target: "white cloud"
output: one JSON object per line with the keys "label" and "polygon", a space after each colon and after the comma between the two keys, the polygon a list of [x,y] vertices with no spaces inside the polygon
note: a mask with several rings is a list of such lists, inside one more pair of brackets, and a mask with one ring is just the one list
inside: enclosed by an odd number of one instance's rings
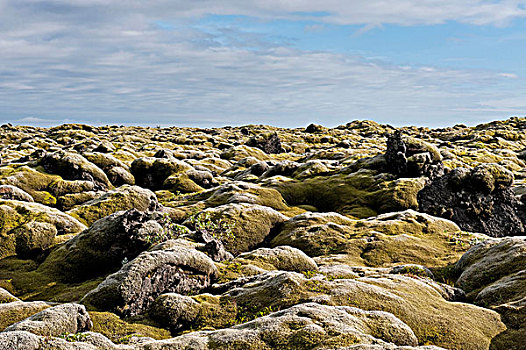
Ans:
{"label": "white cloud", "polygon": [[[397,124],[433,122],[448,124],[443,116],[462,116],[457,107],[478,109],[480,101],[499,100],[492,89],[502,84],[504,96],[513,74],[482,71],[445,69],[438,67],[393,66],[369,58],[322,52],[307,52],[290,49],[284,39],[270,41],[256,33],[236,32],[209,33],[187,24],[191,19],[208,14],[243,14],[261,18],[314,19],[319,22],[363,25],[367,28],[384,23],[403,24],[440,23],[453,20],[470,23],[498,25],[525,15],[521,2],[506,1],[490,3],[476,0],[458,1],[447,0],[293,1],[208,1],[160,0],[156,1],[122,0],[56,0],[52,1],[26,0],[0,1],[0,116],[38,116],[52,122],[63,121],[67,118],[87,121],[106,120],[110,123],[177,124],[212,125],[262,123],[293,126],[304,125],[313,120],[333,125],[357,118],[375,118]],[[161,28],[154,23],[161,19],[174,24],[174,29]],[[27,122],[46,123],[33,119],[22,120]]]}

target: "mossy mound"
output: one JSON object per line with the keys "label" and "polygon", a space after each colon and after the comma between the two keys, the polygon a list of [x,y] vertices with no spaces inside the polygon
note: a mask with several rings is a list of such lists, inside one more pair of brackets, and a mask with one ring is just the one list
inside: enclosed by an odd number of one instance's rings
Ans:
{"label": "mossy mound", "polygon": [[457,261],[460,256],[474,243],[485,236],[481,235],[462,233],[456,224],[450,221],[409,210],[401,212],[387,213],[373,218],[358,220],[350,219],[336,213],[309,213],[301,214],[284,223],[282,229],[270,242],[271,246],[289,245],[300,249],[312,257],[318,257],[317,262],[338,262],[354,266],[388,267],[402,263],[413,263],[431,267],[446,266]]}
{"label": "mossy mound", "polygon": [[148,324],[148,322],[142,323],[131,321],[127,321],[120,319],[117,315],[107,312],[102,312],[88,311],[93,324],[91,331],[99,333],[105,336],[117,344],[126,343],[128,338],[131,336],[148,337],[155,339],[166,339],[171,337],[170,333],[168,330]]}
{"label": "mossy mound", "polygon": [[0,258],[18,254],[24,257],[31,257],[43,253],[57,243],[61,241],[59,236],[68,236],[76,234],[87,228],[83,224],[76,219],[56,209],[50,208],[41,204],[20,201],[8,200],[0,200]]}
{"label": "mossy mound", "polygon": [[285,181],[273,183],[269,185],[280,192],[289,205],[310,205],[324,212],[334,211],[348,216],[362,218],[374,216],[380,213],[418,208],[417,194],[424,186],[423,179],[397,179],[392,175],[380,174],[375,171],[367,169],[363,169],[349,174],[342,173],[329,176],[311,178],[300,181]]}
{"label": "mossy mound", "polygon": [[116,189],[112,190],[97,198],[84,203],[67,212],[70,215],[76,218],[80,221],[89,226],[100,219],[116,212],[135,208],[140,211],[154,211],[160,207],[155,194],[149,190],[136,186],[124,185]]}

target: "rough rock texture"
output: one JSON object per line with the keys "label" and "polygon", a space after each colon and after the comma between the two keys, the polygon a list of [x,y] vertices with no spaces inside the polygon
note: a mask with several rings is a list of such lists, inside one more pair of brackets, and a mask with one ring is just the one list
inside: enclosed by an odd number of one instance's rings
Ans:
{"label": "rough rock texture", "polygon": [[111,184],[103,171],[94,164],[90,162],[81,155],[62,151],[51,153],[47,153],[40,159],[39,164],[46,171],[50,173],[59,175],[67,180],[86,180],[94,183],[96,189],[107,189],[111,187]]}
{"label": "rough rock texture", "polygon": [[389,170],[395,174],[401,176],[407,176],[411,177],[426,176],[431,178],[435,178],[444,174],[444,167],[442,163],[442,157],[437,147],[418,139],[410,137],[402,138],[400,131],[396,131],[388,136],[387,143],[387,150],[385,156]]}
{"label": "rough rock texture", "polygon": [[262,150],[268,154],[275,154],[284,152],[281,142],[277,133],[273,133],[271,134],[265,134],[252,137],[247,141],[246,145],[252,147],[256,147]]}
{"label": "rough rock texture", "polygon": [[470,170],[463,168],[457,168],[442,177],[437,179],[418,193],[418,199],[420,210],[431,214],[449,219],[455,222],[464,230],[472,232],[480,232],[496,237],[512,235],[522,235],[526,233],[524,222],[526,215],[523,204],[516,198],[510,186],[513,182],[513,176],[512,172],[497,164],[482,164]]}
{"label": "rough rock texture", "polygon": [[211,349],[215,348],[234,349],[331,349],[360,344],[374,344],[388,348],[394,345],[415,346],[419,343],[414,334],[408,326],[390,313],[378,311],[370,312],[351,307],[337,306],[327,306],[314,303],[306,303],[289,308],[232,328],[210,332],[196,332],[153,344],[145,344],[138,349],[183,349],[189,347],[199,349]]}
{"label": "rough rock texture", "polygon": [[64,304],[48,308],[24,320],[7,327],[4,332],[15,331],[27,331],[37,335],[48,336],[58,336],[65,333],[74,333],[87,331],[92,327],[92,323],[88,314],[84,306],[76,304]]}
{"label": "rough rock texture", "polygon": [[235,261],[242,261],[245,263],[249,263],[267,269],[302,272],[303,271],[315,271],[319,269],[315,261],[300,250],[289,246],[279,246],[274,248],[261,248],[245,253],[238,255]]}
{"label": "rough rock texture", "polygon": [[33,197],[26,192],[19,188],[14,186],[8,185],[0,185],[0,199],[17,200],[21,201],[34,202]]}
{"label": "rough rock texture", "polygon": [[479,305],[492,308],[500,313],[509,329],[495,338],[494,345],[498,349],[520,349],[526,341],[526,237],[511,237],[499,239],[491,239],[477,245],[464,254],[455,266],[460,275],[455,285],[466,291],[469,298]]}
{"label": "rough rock texture", "polygon": [[97,221],[88,229],[73,238],[57,249],[51,252],[39,269],[53,271],[66,279],[75,281],[83,280],[119,269],[124,258],[131,260],[150,246],[150,237],[164,229],[157,221],[161,214],[142,212],[132,209],[127,211],[117,212]]}
{"label": "rough rock texture", "polygon": [[41,311],[50,307],[50,305],[42,301],[26,302],[21,301],[12,301],[0,304],[0,331],[2,331],[9,326],[25,319]]}
{"label": "rough rock texture", "polygon": [[215,218],[222,218],[227,222],[235,223],[232,230],[235,238],[225,238],[225,246],[228,251],[235,255],[253,249],[266,240],[271,235],[271,231],[275,230],[279,225],[287,220],[286,216],[269,207],[254,204],[238,203],[234,204],[227,204],[208,209],[203,212],[204,214],[208,213]]}
{"label": "rough rock texture", "polygon": [[81,301],[103,310],[110,310],[126,316],[133,316],[144,312],[151,303],[161,294],[171,292],[182,294],[194,294],[209,286],[212,281],[217,277],[217,270],[212,260],[204,254],[195,250],[181,247],[173,247],[168,250],[145,252],[124,266],[117,272],[107,277],[97,288],[86,295]]}

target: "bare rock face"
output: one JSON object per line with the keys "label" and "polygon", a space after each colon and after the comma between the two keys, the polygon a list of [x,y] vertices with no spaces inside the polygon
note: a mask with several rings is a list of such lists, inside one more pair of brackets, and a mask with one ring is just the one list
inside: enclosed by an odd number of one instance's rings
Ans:
{"label": "bare rock face", "polygon": [[65,333],[74,333],[87,331],[92,328],[92,323],[84,305],[74,304],[63,304],[50,308],[46,309],[26,319],[6,328],[4,332],[17,331],[27,331],[37,335],[48,336],[58,336]]}
{"label": "bare rock face", "polygon": [[463,168],[457,168],[445,175],[435,180],[418,193],[418,201],[420,210],[429,214],[446,218],[455,222],[464,230],[472,232],[480,232],[495,237],[524,235],[526,231],[524,223],[525,216],[524,206],[516,197],[510,187],[514,178],[510,171],[497,164],[482,164],[470,170]]}
{"label": "bare rock face", "polygon": [[259,148],[268,154],[275,154],[282,153],[285,151],[282,146],[280,139],[277,133],[270,134],[266,134],[255,136],[249,139],[246,144],[247,146]]}
{"label": "bare rock face", "polygon": [[390,173],[391,172],[402,177],[411,177],[426,176],[430,178],[435,178],[444,174],[444,167],[442,163],[442,158],[437,148],[430,144],[418,139],[410,137],[402,138],[400,131],[396,130],[393,134],[388,135],[387,146],[387,150],[385,156]]}
{"label": "bare rock face", "polygon": [[164,293],[195,294],[209,286],[217,276],[217,269],[210,258],[197,250],[180,247],[173,247],[169,250],[151,251],[142,253],[135,259],[123,266],[121,270],[109,276],[94,290],[90,292],[83,298],[82,302],[103,310],[110,310],[125,316],[133,316],[143,313],[158,296]]}

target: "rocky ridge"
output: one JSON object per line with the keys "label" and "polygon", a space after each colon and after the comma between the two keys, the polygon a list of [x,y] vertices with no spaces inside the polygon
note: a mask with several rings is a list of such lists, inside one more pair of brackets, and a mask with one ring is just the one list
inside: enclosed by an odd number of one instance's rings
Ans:
{"label": "rocky ridge", "polygon": [[471,127],[463,125],[439,129],[411,127],[397,128],[368,121],[355,121],[332,129],[312,124],[305,128],[284,129],[258,125],[209,129],[184,128],[102,127],[72,124],[46,128],[0,125],[0,349],[320,349],[421,349],[521,349],[526,340],[526,196],[526,163],[526,119],[513,118]]}

